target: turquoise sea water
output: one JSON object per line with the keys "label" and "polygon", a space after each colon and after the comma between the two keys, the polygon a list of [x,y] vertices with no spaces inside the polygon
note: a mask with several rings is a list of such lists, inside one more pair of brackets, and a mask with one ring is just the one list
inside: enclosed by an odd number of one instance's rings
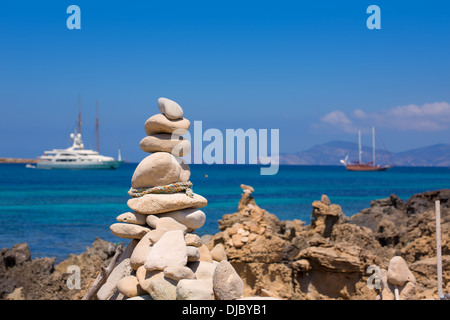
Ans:
{"label": "turquoise sea water", "polygon": [[[70,253],[80,254],[98,237],[113,242],[129,242],[111,235],[109,227],[118,215],[129,210],[126,204],[131,177],[137,164],[123,164],[119,169],[102,171],[39,170],[25,168],[24,164],[1,164],[0,169],[0,247],[10,247],[17,243],[27,242],[30,247],[33,257],[56,257],[58,261],[66,259]],[[437,189],[450,188],[450,168],[416,168],[396,167],[384,172],[347,172],[343,166],[280,166],[278,174],[271,176],[260,176],[260,166],[240,165],[191,165],[191,179],[194,191],[208,199],[208,206],[203,209],[207,216],[207,223],[197,231],[200,235],[218,232],[217,220],[224,214],[236,212],[241,193],[240,184],[252,185],[255,189],[254,196],[259,206],[278,216],[280,220],[301,219],[309,225],[312,201],[319,200],[322,194],[327,194],[332,202],[341,205],[345,214],[350,216],[369,206],[371,200],[388,197],[393,192],[405,200],[413,194]]]}

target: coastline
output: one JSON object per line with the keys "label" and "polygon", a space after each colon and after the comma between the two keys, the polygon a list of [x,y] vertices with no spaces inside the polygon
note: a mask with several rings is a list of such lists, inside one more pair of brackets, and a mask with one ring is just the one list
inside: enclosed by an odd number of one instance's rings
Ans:
{"label": "coastline", "polygon": [[[371,206],[351,217],[345,216],[338,204],[332,204],[326,195],[312,203],[311,223],[307,224],[299,220],[279,220],[277,216],[259,207],[252,195],[253,188],[241,185],[243,190],[237,212],[223,215],[219,223],[219,233],[202,236],[203,243],[211,249],[220,244],[224,247],[228,261],[233,265],[245,284],[245,296],[273,297],[284,300],[373,300],[389,296],[390,292],[368,288],[369,275],[366,271],[369,266],[378,266],[383,270],[388,269],[391,258],[400,256],[405,260],[414,277],[414,290],[403,294],[403,298],[411,300],[422,299],[436,299],[436,252],[433,222],[434,214],[432,209],[435,199],[441,199],[443,213],[450,209],[450,189],[439,190],[417,194],[404,201],[395,195],[371,201]],[[92,245],[79,255],[72,254],[65,260],[54,266],[55,258],[32,258],[27,244],[18,244],[9,249],[2,248],[0,258],[0,300],[14,299],[77,300],[81,298],[98,273],[102,266],[106,266],[114,253],[117,244],[97,238]],[[442,225],[442,247],[444,267],[444,292],[450,291],[450,218],[443,214]],[[70,265],[80,266],[82,277],[82,288],[70,291],[66,286],[67,279],[72,275],[67,270]],[[37,278],[32,274],[40,270]]]}

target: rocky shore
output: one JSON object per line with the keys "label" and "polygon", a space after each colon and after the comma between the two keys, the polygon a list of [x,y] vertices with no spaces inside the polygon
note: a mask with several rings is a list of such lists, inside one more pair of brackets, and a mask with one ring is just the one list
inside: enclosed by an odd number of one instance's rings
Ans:
{"label": "rocky shore", "polygon": [[[383,299],[393,300],[396,292],[401,299],[437,299],[436,255],[434,201],[439,199],[441,203],[442,219],[441,218],[444,293],[450,292],[450,190],[442,190],[418,194],[404,201],[392,194],[389,198],[372,201],[370,207],[351,217],[346,217],[338,204],[332,204],[326,195],[313,202],[310,225],[298,220],[281,221],[274,215],[259,207],[252,195],[253,187],[242,185],[243,193],[236,213],[224,215],[219,222],[220,233],[201,237],[202,243],[212,252],[223,255],[231,264],[244,282],[244,297],[259,296],[293,300],[342,299],[365,300]],[[54,266],[54,258],[32,258],[27,244],[18,244],[10,248],[2,248],[0,255],[0,299],[80,299],[92,283],[102,267],[106,267],[114,254],[116,245],[97,238],[81,255],[72,255],[66,260]],[[71,275],[66,268],[72,264],[80,267],[81,289],[68,289],[67,282]]]}

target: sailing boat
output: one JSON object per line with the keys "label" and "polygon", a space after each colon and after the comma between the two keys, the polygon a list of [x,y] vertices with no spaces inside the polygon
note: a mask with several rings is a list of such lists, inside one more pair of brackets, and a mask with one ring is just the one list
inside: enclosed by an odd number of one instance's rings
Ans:
{"label": "sailing boat", "polygon": [[97,151],[85,149],[81,137],[81,99],[79,97],[79,100],[78,132],[71,133],[70,137],[73,141],[73,145],[66,149],[54,149],[50,151],[45,151],[43,156],[38,157],[36,168],[39,169],[83,169],[81,170],[90,169],[116,169],[122,164],[121,157],[119,148],[119,157],[118,161],[111,157],[104,156],[99,154],[99,146],[98,131],[99,127],[98,114],[98,103],[97,106],[97,118],[96,122],[97,144]]}
{"label": "sailing boat", "polygon": [[362,158],[361,135],[361,130],[358,131],[359,153],[359,161],[353,162],[348,163],[348,154],[344,160],[340,160],[341,163],[346,166],[347,171],[385,171],[390,167],[388,166],[375,165],[375,129],[376,128],[372,127],[372,162],[362,163]]}

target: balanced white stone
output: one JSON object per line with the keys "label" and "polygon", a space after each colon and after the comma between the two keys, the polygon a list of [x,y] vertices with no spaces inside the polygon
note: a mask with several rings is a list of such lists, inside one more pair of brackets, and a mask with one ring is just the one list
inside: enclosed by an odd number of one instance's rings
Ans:
{"label": "balanced white stone", "polygon": [[207,206],[207,200],[203,197],[195,193],[192,198],[188,196],[184,193],[174,193],[172,194],[147,194],[141,197],[129,199],[127,203],[130,209],[143,214],[157,214],[169,212],[183,209],[192,208],[201,208]]}
{"label": "balanced white stone", "polygon": [[155,134],[143,138],[140,143],[140,148],[144,151],[150,153],[161,152],[165,152],[173,154],[175,156],[181,157],[186,155],[190,153],[191,147],[189,140],[184,140],[183,137],[177,135],[173,135],[166,133],[158,133],[160,134]]}
{"label": "balanced white stone", "polygon": [[170,119],[174,120],[183,118],[183,111],[180,105],[174,101],[166,98],[162,97],[158,99],[158,105],[159,111],[165,115],[168,119]]}
{"label": "balanced white stone", "polygon": [[180,165],[182,164],[172,154],[165,152],[156,152],[143,159],[136,168],[131,181],[132,188],[147,188],[157,186],[162,186],[177,182],[187,182],[190,177],[190,170],[187,164]]}
{"label": "balanced white stone", "polygon": [[112,233],[116,236],[121,238],[134,239],[141,239],[150,229],[149,227],[134,224],[122,223],[115,223],[110,226],[110,229]]}
{"label": "balanced white stone", "polygon": [[174,133],[181,136],[185,134],[189,130],[190,126],[190,121],[184,118],[175,120],[168,119],[165,115],[161,114],[156,114],[148,119],[145,123],[145,130],[146,134],[150,136],[150,135],[160,133],[167,133],[171,134]]}
{"label": "balanced white stone", "polygon": [[194,208],[187,208],[189,209],[178,210],[170,212],[158,214],[158,217],[170,217],[180,223],[184,225],[189,229],[196,229],[201,228],[204,224],[206,220],[206,216],[204,212],[198,209]]}
{"label": "balanced white stone", "polygon": [[172,231],[168,231],[164,233],[157,243],[154,244],[147,257],[144,266],[146,270],[163,270],[169,266],[185,266],[188,260],[188,254],[186,245],[184,239],[184,233],[180,230],[174,230]]}
{"label": "balanced white stone", "polygon": [[119,222],[129,223],[133,224],[142,225],[146,225],[146,219],[147,215],[145,215],[135,212],[128,212],[121,214],[115,219]]}

